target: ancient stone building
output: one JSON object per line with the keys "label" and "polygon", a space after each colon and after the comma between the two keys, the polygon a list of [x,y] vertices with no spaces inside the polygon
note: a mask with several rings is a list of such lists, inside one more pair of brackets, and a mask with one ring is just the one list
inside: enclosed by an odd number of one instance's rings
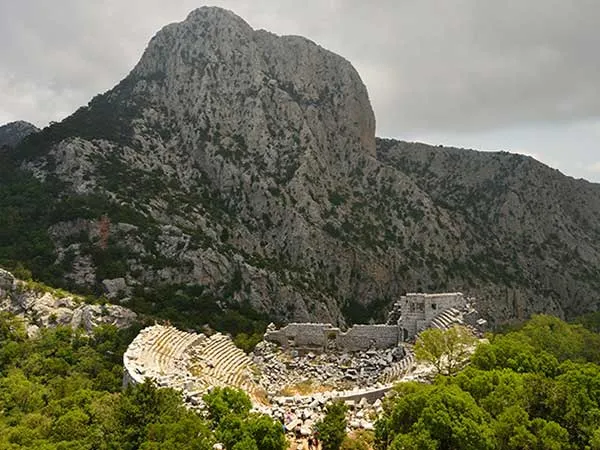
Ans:
{"label": "ancient stone building", "polygon": [[452,314],[454,311],[458,312],[466,309],[467,303],[463,293],[440,293],[436,294],[414,293],[409,293],[402,297],[396,302],[388,319],[388,324],[396,323],[399,329],[400,336],[400,340],[405,341],[411,340],[416,336],[418,332],[430,326],[436,318],[444,319],[444,316],[448,316],[448,321],[453,321]]}

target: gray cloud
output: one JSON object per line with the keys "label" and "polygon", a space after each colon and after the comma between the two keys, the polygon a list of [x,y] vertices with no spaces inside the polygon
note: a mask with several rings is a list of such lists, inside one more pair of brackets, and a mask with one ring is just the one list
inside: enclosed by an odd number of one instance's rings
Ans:
{"label": "gray cloud", "polygon": [[[600,60],[596,55],[600,42],[597,20],[600,15],[600,3],[595,0],[508,0],[504,2],[485,0],[380,0],[373,2],[351,0],[263,1],[221,0],[212,3],[233,10],[256,28],[264,28],[280,34],[301,34],[346,57],[356,66],[369,90],[378,121],[378,134],[396,136],[450,132],[482,132],[517,126],[562,124],[600,117],[600,92],[597,88]],[[0,56],[0,122],[21,118],[42,125],[51,120],[59,120],[98,93],[107,90],[127,74],[139,58],[148,40],[163,24],[183,20],[190,10],[202,5],[190,0],[106,0],[99,2],[83,2],[79,0],[0,2]]]}

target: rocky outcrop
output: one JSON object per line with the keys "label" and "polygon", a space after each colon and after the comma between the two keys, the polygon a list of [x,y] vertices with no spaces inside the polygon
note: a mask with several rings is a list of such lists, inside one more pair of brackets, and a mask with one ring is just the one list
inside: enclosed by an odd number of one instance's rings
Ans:
{"label": "rocky outcrop", "polygon": [[600,267],[597,248],[598,186],[566,178],[522,157],[441,149],[374,139],[375,121],[364,85],[349,62],[306,39],[256,31],[233,13],[217,8],[199,8],[181,23],[168,25],[153,38],[139,63],[123,81],[63,121],[29,137],[16,151],[19,165],[56,192],[58,206],[48,211],[46,233],[57,251],[53,269],[74,285],[104,289],[114,300],[167,284],[175,290],[196,285],[217,299],[219,308],[246,304],[280,321],[361,322],[384,317],[384,310],[405,292],[461,291],[478,299],[477,307],[493,324],[539,312],[570,316],[597,308]]}
{"label": "rocky outcrop", "polygon": [[53,291],[48,288],[46,292],[37,286],[30,286],[25,282],[16,280],[10,272],[0,269],[0,309],[24,318],[28,324],[28,334],[35,335],[39,329],[61,325],[76,328],[83,328],[87,333],[91,333],[96,326],[103,325],[113,325],[119,328],[124,328],[133,324],[137,316],[134,312],[118,305],[111,305],[87,304],[79,297],[60,291]]}
{"label": "rocky outcrop", "polygon": [[3,147],[14,148],[26,137],[32,134],[40,131],[37,127],[30,123],[23,121],[14,121],[16,122],[11,122],[4,125],[0,126],[0,149]]}

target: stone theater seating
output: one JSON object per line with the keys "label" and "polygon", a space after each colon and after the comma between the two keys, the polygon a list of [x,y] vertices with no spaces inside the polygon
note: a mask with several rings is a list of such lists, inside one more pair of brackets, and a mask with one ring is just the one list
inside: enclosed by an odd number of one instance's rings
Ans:
{"label": "stone theater seating", "polygon": [[169,326],[155,325],[141,331],[128,348],[124,356],[125,383],[140,383],[146,378],[152,378],[160,385],[180,389],[187,398],[199,398],[212,387],[218,386],[223,387],[228,386],[244,389],[256,403],[260,403],[263,396],[252,378],[252,363],[248,356],[240,349],[236,347],[228,336],[218,333],[208,337],[202,334],[184,332]]}

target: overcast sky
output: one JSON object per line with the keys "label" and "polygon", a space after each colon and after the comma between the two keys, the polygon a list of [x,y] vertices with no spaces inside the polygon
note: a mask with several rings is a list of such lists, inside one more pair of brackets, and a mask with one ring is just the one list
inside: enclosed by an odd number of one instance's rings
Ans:
{"label": "overcast sky", "polygon": [[[600,54],[600,0],[379,0],[375,1],[341,0],[215,0],[208,4],[230,8],[253,26],[281,34],[300,34],[352,61],[368,88],[377,119],[378,136],[488,150],[505,150],[527,154],[572,176],[600,182]],[[191,10],[205,4],[188,0],[0,0],[0,123],[21,119],[43,126],[67,116],[94,96],[111,88],[133,68],[150,38],[165,24],[183,20]]]}

